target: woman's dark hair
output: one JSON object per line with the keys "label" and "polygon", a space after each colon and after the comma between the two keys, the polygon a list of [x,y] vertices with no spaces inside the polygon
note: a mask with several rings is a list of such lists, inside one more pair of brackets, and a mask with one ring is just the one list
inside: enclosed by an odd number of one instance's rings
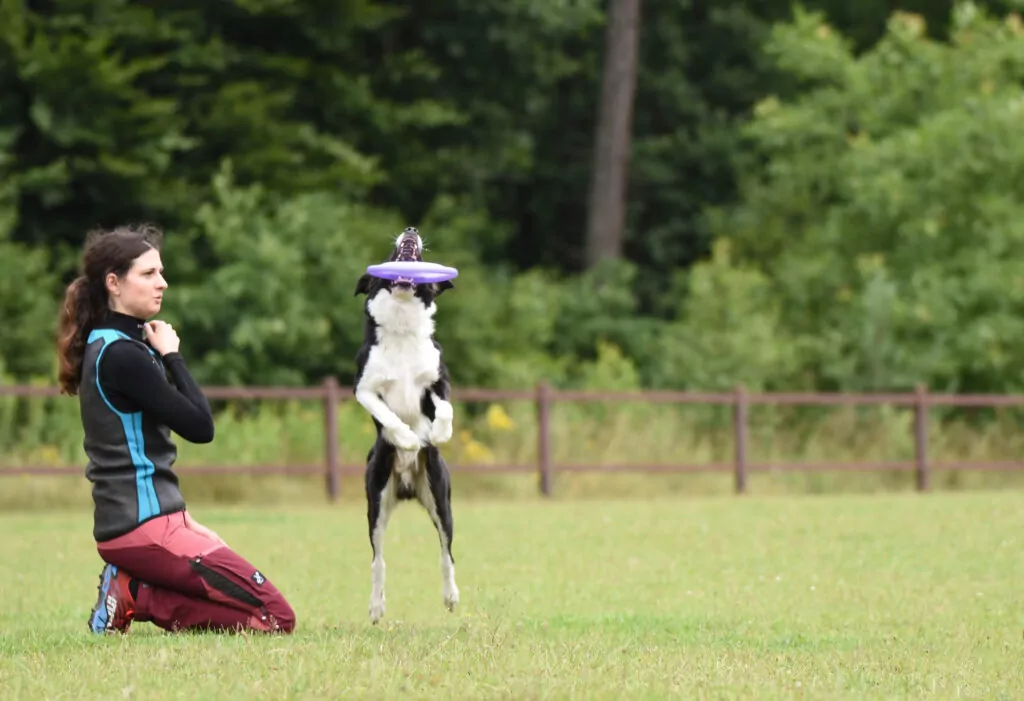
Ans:
{"label": "woman's dark hair", "polygon": [[81,379],[82,364],[87,338],[97,322],[110,309],[105,279],[111,273],[122,279],[130,269],[135,259],[151,249],[160,249],[163,233],[158,227],[151,225],[117,227],[111,230],[95,230],[88,232],[82,256],[80,275],[67,287],[63,304],[59,315],[57,344],[60,364],[58,378],[62,394],[76,395]]}

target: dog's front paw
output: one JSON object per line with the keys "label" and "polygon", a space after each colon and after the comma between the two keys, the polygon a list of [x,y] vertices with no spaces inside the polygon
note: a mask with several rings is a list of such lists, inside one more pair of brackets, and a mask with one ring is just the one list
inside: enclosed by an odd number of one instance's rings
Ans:
{"label": "dog's front paw", "polygon": [[402,424],[397,427],[385,429],[384,434],[389,443],[402,450],[406,450],[410,451],[419,449],[421,447],[420,440],[414,431],[405,424]]}
{"label": "dog's front paw", "polygon": [[439,420],[451,422],[453,418],[454,414],[453,408],[450,402],[440,399],[435,396],[434,401],[435,410],[434,413],[435,420]]}
{"label": "dog's front paw", "polygon": [[437,445],[447,443],[451,439],[453,432],[453,425],[450,419],[444,420],[436,417],[431,426],[430,440],[432,444]]}

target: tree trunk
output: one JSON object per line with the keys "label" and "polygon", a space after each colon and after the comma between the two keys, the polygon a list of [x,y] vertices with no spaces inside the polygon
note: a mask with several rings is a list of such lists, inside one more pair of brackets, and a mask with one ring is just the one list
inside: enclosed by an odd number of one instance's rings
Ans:
{"label": "tree trunk", "polygon": [[640,0],[609,0],[609,13],[606,31],[601,101],[599,108],[588,214],[585,260],[589,269],[602,259],[622,257],[623,247],[634,97],[637,77]]}

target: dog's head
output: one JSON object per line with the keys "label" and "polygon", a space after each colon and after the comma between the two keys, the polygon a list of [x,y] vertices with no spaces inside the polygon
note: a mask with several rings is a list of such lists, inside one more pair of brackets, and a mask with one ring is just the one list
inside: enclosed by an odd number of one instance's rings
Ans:
{"label": "dog's head", "polygon": [[[406,279],[386,280],[365,273],[358,279],[354,295],[365,294],[371,299],[381,293],[389,294],[398,299],[404,300],[419,299],[424,305],[429,307],[436,297],[455,286],[451,281],[431,283],[414,284],[412,280]],[[417,229],[410,227],[404,230],[396,239],[389,261],[422,261],[423,242]]]}

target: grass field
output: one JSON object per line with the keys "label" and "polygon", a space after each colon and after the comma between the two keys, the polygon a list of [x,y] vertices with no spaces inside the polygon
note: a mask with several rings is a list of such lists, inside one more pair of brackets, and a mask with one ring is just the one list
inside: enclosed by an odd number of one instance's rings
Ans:
{"label": "grass field", "polygon": [[422,512],[407,504],[394,516],[386,541],[388,612],[380,628],[368,624],[369,556],[364,513],[360,506],[249,509],[197,506],[196,515],[257,564],[290,597],[300,625],[291,638],[168,634],[141,623],[126,637],[93,638],[84,627],[100,567],[90,539],[89,513],[64,511],[0,515],[0,554],[7,574],[0,581],[0,687],[3,699],[183,699],[458,698],[923,698],[1024,698],[1024,499],[1016,492],[958,494],[666,499],[649,501],[457,502],[455,553],[463,606],[452,615],[442,608],[436,536]]}

